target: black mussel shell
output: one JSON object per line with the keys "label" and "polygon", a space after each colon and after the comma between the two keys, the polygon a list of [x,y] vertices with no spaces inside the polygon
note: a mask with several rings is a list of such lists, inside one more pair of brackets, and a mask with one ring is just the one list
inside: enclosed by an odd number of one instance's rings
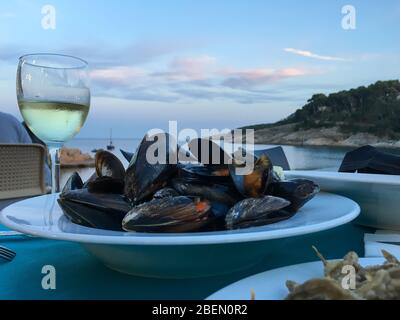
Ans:
{"label": "black mussel shell", "polygon": [[89,183],[93,182],[94,181],[98,178],[99,178],[96,172],[94,172],[86,181],[83,186],[83,188],[88,188]]}
{"label": "black mussel shell", "polygon": [[210,205],[208,201],[200,201],[194,200],[188,197],[181,196],[175,197],[156,199],[139,205],[133,208],[125,217],[122,223],[123,229],[127,231],[146,232],[184,232],[199,231],[209,223],[209,217]]}
{"label": "black mussel shell", "polygon": [[219,165],[224,165],[230,164],[232,160],[231,156],[227,153],[216,143],[211,139],[204,139],[198,138],[192,140],[188,143],[188,147],[190,152],[199,162],[205,165],[212,165],[210,164]]}
{"label": "black mussel shell", "polygon": [[233,185],[229,174],[229,170],[228,165],[206,165],[208,166],[200,165],[180,165],[179,167],[178,176],[183,179],[189,182],[197,183],[202,184],[216,184]]}
{"label": "black mussel shell", "polygon": [[231,207],[223,203],[214,201],[215,202],[211,202],[211,214],[214,219],[215,220],[213,224],[215,228],[213,229],[216,230],[225,230],[225,218]]}
{"label": "black mussel shell", "polygon": [[72,174],[67,181],[62,191],[62,193],[63,193],[74,190],[81,189],[82,189],[84,185],[80,175],[76,172]]}
{"label": "black mussel shell", "polygon": [[95,165],[96,173],[98,177],[109,177],[120,180],[125,180],[125,169],[123,165],[119,159],[113,154],[107,151],[101,150],[96,153],[95,158]]}
{"label": "black mussel shell", "polygon": [[282,214],[282,209],[284,209],[290,205],[290,201],[282,198],[270,196],[266,196],[259,198],[248,198],[241,201],[231,208],[227,214],[225,220],[227,229],[235,229],[253,226],[263,225],[280,221],[288,218],[288,214]]}
{"label": "black mussel shell", "polygon": [[211,210],[214,217],[218,219],[222,219],[225,220],[225,218],[231,207],[223,203],[214,201],[215,202],[211,202]]}
{"label": "black mussel shell", "polygon": [[180,145],[178,147],[178,162],[181,163],[198,163],[198,162],[197,158],[188,150],[187,145]]}
{"label": "black mussel shell", "polygon": [[290,201],[291,205],[285,209],[291,212],[296,212],[315,196],[320,190],[319,186],[314,182],[310,180],[302,179],[294,179],[290,180],[282,181],[272,183],[269,187],[267,193],[271,195],[284,198]]}
{"label": "black mussel shell", "polygon": [[[245,162],[245,163],[237,161],[235,157],[232,165],[229,166],[230,173],[232,180],[236,187],[239,192],[245,197],[260,197],[264,195],[267,188],[272,181],[273,177],[273,167],[271,162],[269,158],[264,154],[258,158],[248,153],[246,155],[246,159],[251,159],[247,157],[252,157],[250,162]],[[246,166],[251,167],[249,173],[244,174],[239,171],[246,167]]]}
{"label": "black mussel shell", "polygon": [[170,197],[174,197],[179,196],[179,194],[175,189],[168,187],[161,189],[156,192],[153,197],[155,199],[160,199]]}
{"label": "black mussel shell", "polygon": [[120,151],[124,157],[128,162],[129,163],[132,159],[134,155],[134,153],[132,153],[125,151],[121,149],[120,150]]}
{"label": "black mussel shell", "polygon": [[180,178],[174,178],[171,183],[172,187],[180,194],[186,196],[191,196],[204,198],[210,201],[214,202],[219,202],[227,205],[232,206],[236,203],[242,199],[241,195],[227,186],[214,184],[215,185],[207,185],[188,182]]}
{"label": "black mussel shell", "polygon": [[108,230],[113,230],[122,231],[122,221],[124,217],[131,208],[130,204],[125,199],[123,196],[115,194],[109,194],[91,193],[85,189],[75,190],[62,194],[58,200],[59,203],[65,215],[73,222],[77,224],[89,227]]}
{"label": "black mussel shell", "polygon": [[[166,133],[162,133],[151,137],[147,136],[143,139],[136,152],[126,172],[125,185],[125,195],[134,203],[139,203],[144,201],[150,199],[153,194],[160,189],[166,186],[168,182],[177,172],[176,156],[177,146],[174,142],[170,143],[170,135]],[[155,163],[151,163],[147,158],[148,154],[152,158]],[[171,138],[172,141],[175,139]]]}
{"label": "black mussel shell", "polygon": [[87,187],[90,193],[106,193],[121,194],[121,196],[124,192],[124,180],[114,178],[106,176],[102,177],[99,177],[94,180],[87,183]]}
{"label": "black mussel shell", "polygon": [[285,210],[280,210],[271,213],[256,220],[249,220],[243,221],[235,225],[234,229],[242,229],[259,226],[262,226],[275,223],[286,220],[292,217],[295,213]]}

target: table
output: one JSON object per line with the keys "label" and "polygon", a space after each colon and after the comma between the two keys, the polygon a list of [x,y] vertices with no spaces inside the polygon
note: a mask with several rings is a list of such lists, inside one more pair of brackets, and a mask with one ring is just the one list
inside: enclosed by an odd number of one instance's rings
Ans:
{"label": "table", "polygon": [[[268,257],[258,264],[244,271],[217,277],[178,280],[164,279],[154,279],[135,277],[118,273],[108,269],[83,249],[79,244],[61,241],[23,238],[11,239],[0,239],[0,244],[8,247],[17,252],[17,256],[12,263],[0,263],[0,299],[202,299],[231,283],[253,274],[282,266],[318,260],[310,246],[315,245],[328,258],[340,258],[352,249],[363,257],[364,250],[363,235],[374,230],[349,223],[340,227],[310,235],[296,237],[285,239],[285,250]],[[44,276],[41,272],[44,265],[53,265],[56,269],[56,290],[46,290],[42,289],[41,283]],[[0,230],[7,229],[0,225]]]}

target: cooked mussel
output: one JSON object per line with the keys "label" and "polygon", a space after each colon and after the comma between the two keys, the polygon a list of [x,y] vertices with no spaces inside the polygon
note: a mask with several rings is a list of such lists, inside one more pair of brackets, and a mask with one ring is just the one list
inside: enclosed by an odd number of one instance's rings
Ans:
{"label": "cooked mussel", "polygon": [[205,166],[205,165],[192,165],[180,165],[178,172],[179,177],[189,182],[201,184],[218,184],[231,185],[232,183],[230,176],[229,171],[228,165],[213,165],[213,164]]}
{"label": "cooked mussel", "polygon": [[86,186],[89,191],[89,192],[96,193],[106,193],[121,194],[121,196],[124,192],[124,181],[122,180],[107,176],[103,176],[105,177],[98,177],[93,180],[89,181],[86,185]]}
{"label": "cooked mussel", "polygon": [[[233,162],[229,167],[231,177],[238,191],[245,197],[260,197],[265,194],[266,189],[273,179],[273,167],[271,162],[267,155],[263,154],[258,158],[248,153],[244,156],[245,161],[238,161],[236,156],[233,161]],[[247,173],[241,173],[240,170],[252,166],[254,167]]]}
{"label": "cooked mussel", "polygon": [[282,198],[270,196],[265,196],[260,198],[248,198],[241,201],[231,208],[227,214],[225,220],[227,229],[237,229],[270,224],[290,218],[293,214],[286,211],[285,208],[290,205],[290,201]]}
{"label": "cooked mussel", "polygon": [[226,165],[231,163],[232,159],[230,155],[221,147],[210,138],[209,139],[201,138],[197,138],[190,141],[188,145],[189,150],[193,156],[197,159],[199,163],[206,165]]}
{"label": "cooked mussel", "polygon": [[198,231],[209,223],[209,217],[210,205],[208,201],[181,196],[177,197],[169,197],[160,199],[156,199],[139,205],[133,208],[125,217],[122,223],[123,229],[127,231],[146,232],[185,232]]}
{"label": "cooked mussel", "polygon": [[96,153],[95,158],[95,165],[96,173],[98,177],[109,177],[123,181],[125,178],[125,169],[123,165],[119,159],[113,154],[107,151],[101,150]]}
{"label": "cooked mussel", "polygon": [[240,200],[242,199],[241,195],[227,186],[214,184],[215,185],[206,185],[202,184],[192,183],[180,178],[174,178],[171,183],[172,187],[180,194],[186,196],[192,196],[204,198],[209,200],[213,202],[219,202],[227,205],[231,207]]}
{"label": "cooked mussel", "polygon": [[[163,133],[148,137],[147,134],[140,144],[126,172],[125,185],[125,195],[134,203],[139,203],[150,198],[157,191],[165,186],[170,178],[175,175],[177,171],[176,156],[177,146],[170,143],[170,134]],[[154,163],[146,157],[153,157]]]}
{"label": "cooked mussel", "polygon": [[74,190],[81,189],[83,188],[84,184],[80,176],[77,172],[74,172],[69,178],[66,183],[62,191],[62,193],[63,193]]}
{"label": "cooked mussel", "polygon": [[164,188],[159,190],[154,194],[153,198],[156,199],[160,199],[164,198],[173,197],[179,196],[179,193],[174,189],[170,187],[166,187]]}
{"label": "cooked mussel", "polygon": [[131,206],[122,195],[105,193],[92,193],[85,189],[81,189],[79,190],[74,190],[62,193],[58,201],[65,215],[74,223],[88,227],[110,230],[122,231],[122,221],[124,217],[131,208]]}
{"label": "cooked mussel", "polygon": [[267,193],[271,195],[284,198],[290,201],[292,203],[285,209],[291,212],[296,212],[315,196],[320,190],[319,186],[311,180],[301,179],[294,179],[285,181],[273,182],[269,187]]}

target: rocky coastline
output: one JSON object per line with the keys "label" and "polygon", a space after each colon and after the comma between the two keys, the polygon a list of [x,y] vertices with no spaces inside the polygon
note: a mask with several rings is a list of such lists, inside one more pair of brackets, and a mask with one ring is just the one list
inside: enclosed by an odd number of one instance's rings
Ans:
{"label": "rocky coastline", "polygon": [[79,149],[75,148],[62,148],[60,154],[60,159],[61,167],[67,168],[72,167],[70,168],[81,167],[94,167],[94,159],[90,154],[84,153]]}
{"label": "rocky coastline", "polygon": [[353,134],[340,131],[339,127],[309,129],[303,130],[296,130],[296,124],[287,124],[285,125],[279,125],[261,129],[255,131],[255,144],[262,144],[292,145],[299,146],[320,146],[343,147],[358,147],[366,145],[371,145],[376,147],[391,148],[400,148],[400,140],[393,140],[386,138],[378,137],[372,134],[364,132]]}

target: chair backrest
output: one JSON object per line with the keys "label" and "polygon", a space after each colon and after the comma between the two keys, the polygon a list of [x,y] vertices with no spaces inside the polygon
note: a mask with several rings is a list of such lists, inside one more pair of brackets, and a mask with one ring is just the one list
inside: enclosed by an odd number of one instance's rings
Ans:
{"label": "chair backrest", "polygon": [[0,199],[8,199],[33,196],[45,194],[46,192],[44,173],[44,167],[46,154],[46,150],[42,145],[36,144],[0,144]]}

